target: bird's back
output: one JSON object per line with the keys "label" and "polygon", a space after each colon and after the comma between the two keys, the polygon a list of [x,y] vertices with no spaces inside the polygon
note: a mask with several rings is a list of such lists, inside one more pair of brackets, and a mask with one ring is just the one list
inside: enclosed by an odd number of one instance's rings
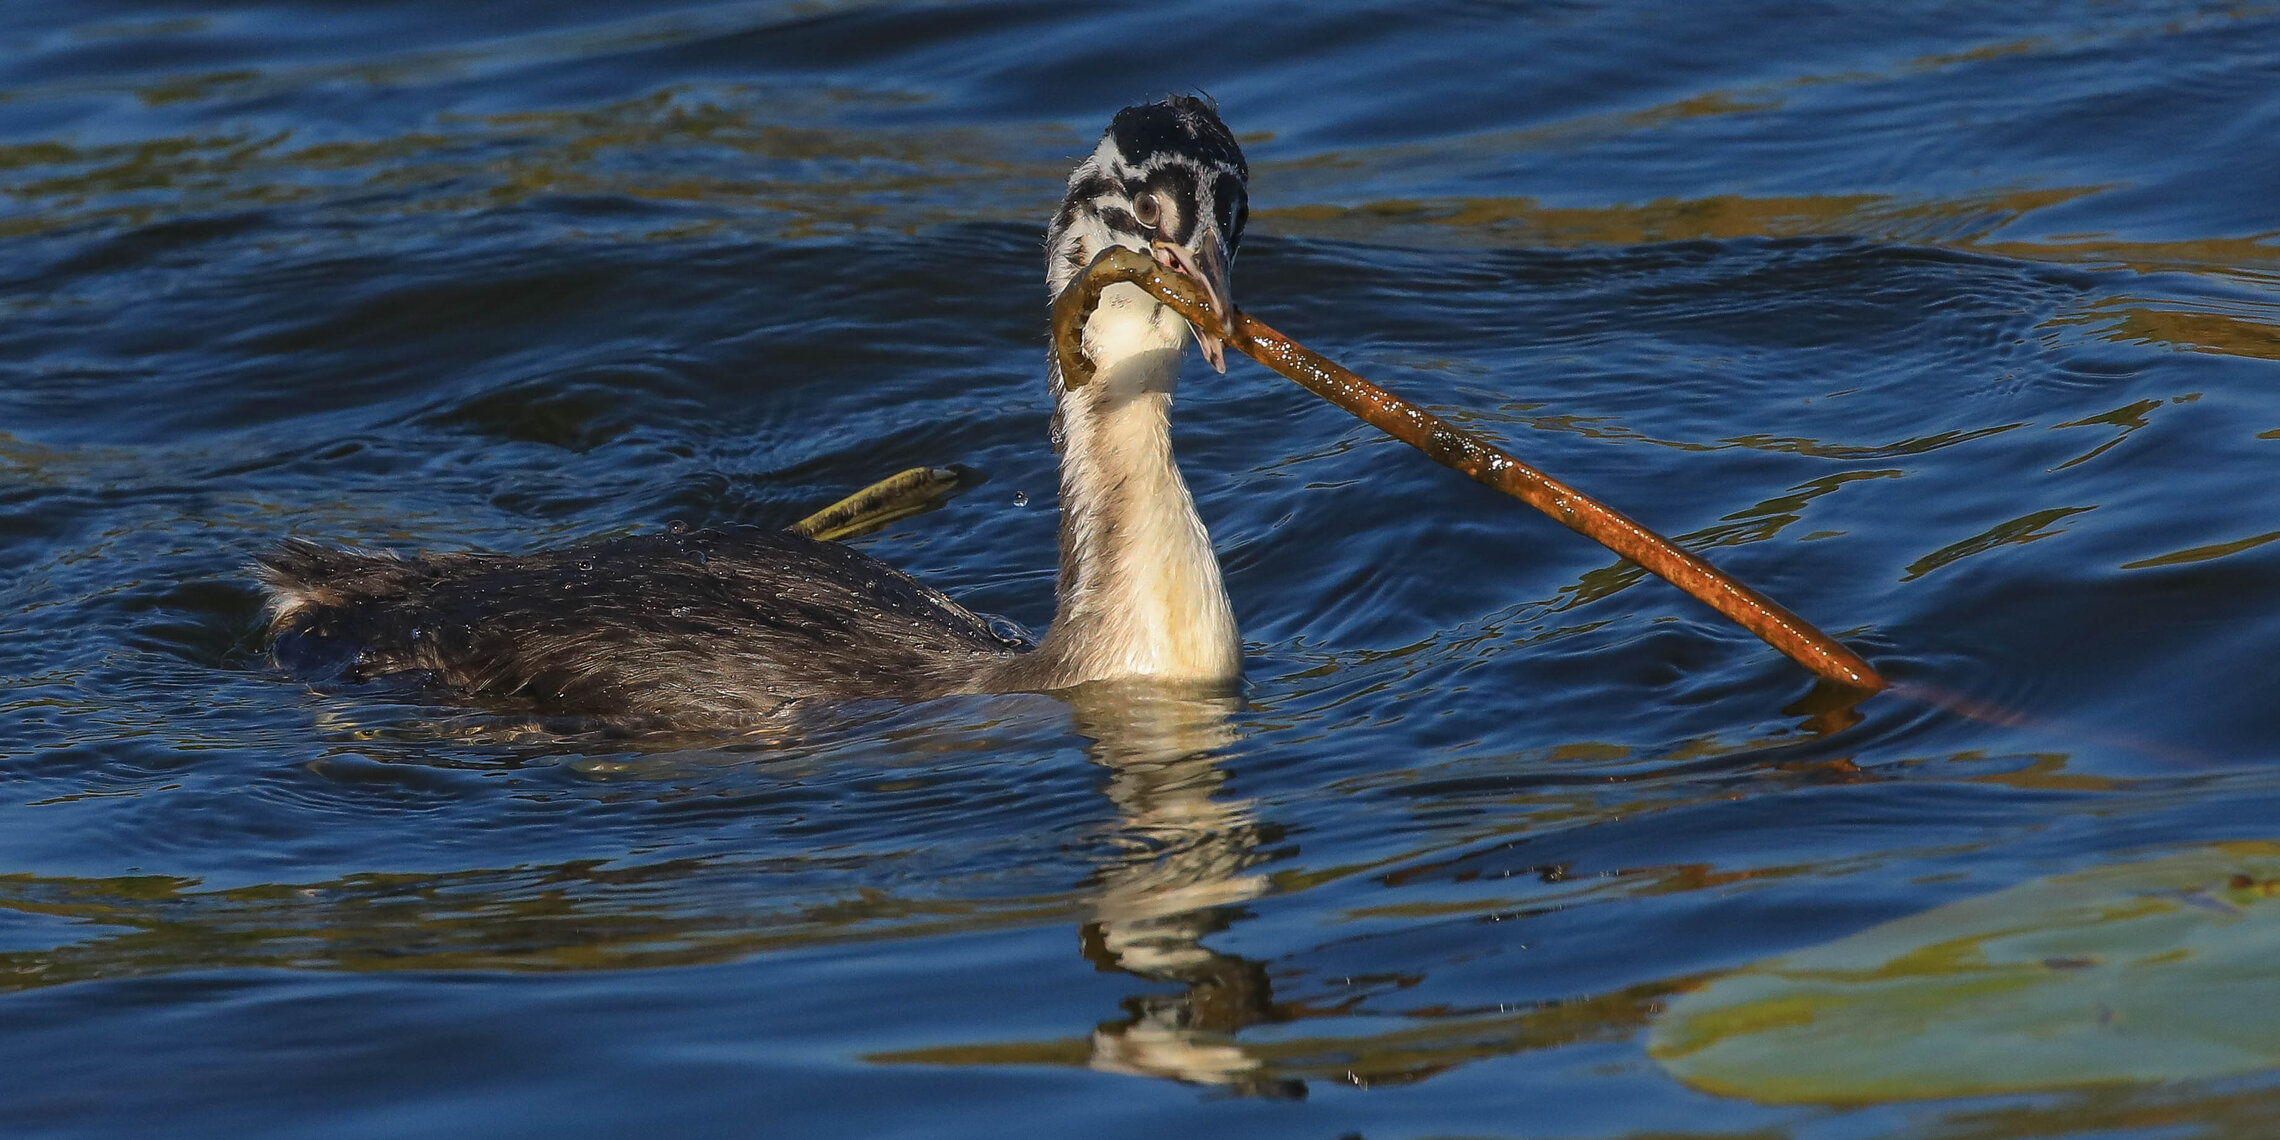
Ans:
{"label": "bird's back", "polygon": [[767,723],[807,700],[918,699],[972,690],[1018,648],[946,596],[859,552],[778,529],[734,528],[628,537],[523,555],[456,553],[407,558],[291,540],[259,556],[261,577],[271,592],[272,623],[281,640],[310,639],[337,647],[353,679],[408,673],[483,701],[572,714],[663,719],[676,723]]}

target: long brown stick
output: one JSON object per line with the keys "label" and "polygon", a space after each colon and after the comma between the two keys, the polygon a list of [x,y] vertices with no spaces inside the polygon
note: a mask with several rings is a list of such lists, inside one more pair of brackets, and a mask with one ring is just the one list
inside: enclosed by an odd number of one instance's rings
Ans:
{"label": "long brown stick", "polygon": [[[1507,454],[1486,441],[1369,382],[1247,315],[1235,313],[1228,343],[1263,364],[1443,464],[1526,503],[1665,580],[1734,621],[1815,674],[1868,692],[1884,689],[1887,683],[1865,660],[1785,608],[1624,515]],[[1137,284],[1201,328],[1218,328],[1221,323],[1198,284],[1135,251],[1112,246],[1053,303],[1054,340],[1065,383],[1074,388],[1090,381],[1094,370],[1081,349],[1081,330],[1106,288],[1117,283]]]}

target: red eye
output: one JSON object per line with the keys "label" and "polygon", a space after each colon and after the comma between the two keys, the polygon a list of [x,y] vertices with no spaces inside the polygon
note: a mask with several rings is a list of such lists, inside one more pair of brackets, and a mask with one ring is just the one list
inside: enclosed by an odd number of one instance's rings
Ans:
{"label": "red eye", "polygon": [[1139,195],[1134,201],[1133,208],[1134,216],[1142,225],[1154,227],[1160,219],[1162,210],[1158,196],[1152,193]]}

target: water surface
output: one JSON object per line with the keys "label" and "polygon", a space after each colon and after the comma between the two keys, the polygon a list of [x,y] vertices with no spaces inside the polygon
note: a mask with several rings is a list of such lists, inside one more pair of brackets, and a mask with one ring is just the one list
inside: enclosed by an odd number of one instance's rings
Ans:
{"label": "water surface", "polygon": [[[1660,1011],[1732,970],[2034,880],[2280,834],[2269,652],[2280,631],[2280,8],[2258,3],[1292,5],[952,3],[104,3],[0,8],[0,615],[0,1119],[33,1136],[1012,1135],[1910,1137],[2263,1135],[2280,1126],[2280,1081],[2268,1072],[1802,1103],[1690,1086],[1648,1051]],[[1210,91],[1252,156],[1254,223],[1235,273],[1238,300],[1275,325],[1640,517],[1856,645],[1892,677],[2001,707],[1983,719],[1890,695],[1832,714],[1795,667],[1670,589],[1248,364],[1190,372],[1176,411],[1179,455],[1219,547],[1249,652],[1242,700],[1016,696],[857,711],[797,741],[530,732],[404,687],[316,685],[268,659],[246,560],[288,534],[402,549],[517,549],[668,524],[783,523],[902,466],[962,463],[987,481],[856,545],[1032,629],[1050,618],[1054,521],[1039,237],[1066,170],[1117,107],[1178,88]]]}

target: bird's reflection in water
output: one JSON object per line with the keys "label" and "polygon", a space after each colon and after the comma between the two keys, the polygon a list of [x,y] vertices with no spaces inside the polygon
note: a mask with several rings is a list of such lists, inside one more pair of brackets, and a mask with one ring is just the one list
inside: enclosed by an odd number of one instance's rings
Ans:
{"label": "bird's reflection in water", "polygon": [[1143,992],[1124,1000],[1125,1016],[1099,1025],[1091,1035],[1088,1065],[1096,1070],[1171,1078],[1256,1095],[1303,1096],[1304,1083],[1271,1077],[1233,1036],[1246,1026],[1279,1020],[1264,965],[1207,948],[1202,940],[1229,927],[1246,903],[1268,890],[1267,876],[1253,872],[1266,837],[1249,800],[1218,795],[1226,775],[1218,764],[1220,751],[1234,739],[1235,698],[1185,695],[1155,687],[1094,685],[1074,691],[1070,698],[1078,731],[1094,741],[1087,754],[1110,773],[1107,794],[1119,812],[1124,850],[1099,868],[1093,916],[1081,929],[1082,952],[1098,967],[1182,987],[1176,992]]}

